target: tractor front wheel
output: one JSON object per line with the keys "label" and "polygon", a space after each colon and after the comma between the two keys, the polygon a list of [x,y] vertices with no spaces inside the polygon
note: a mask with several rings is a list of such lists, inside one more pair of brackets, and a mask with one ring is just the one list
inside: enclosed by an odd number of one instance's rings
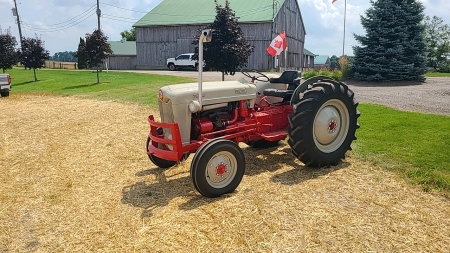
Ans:
{"label": "tractor front wheel", "polygon": [[294,111],[289,116],[289,121],[290,125],[288,129],[289,138],[288,142],[294,155],[306,165],[312,167],[317,167],[333,165],[337,164],[345,155],[348,150],[352,150],[350,146],[353,140],[356,140],[355,132],[359,127],[357,120],[360,114],[357,108],[358,103],[354,99],[354,93],[343,83],[332,80],[323,80],[322,82],[316,83],[309,87],[303,94],[303,96],[297,104],[293,105]]}
{"label": "tractor front wheel", "polygon": [[[163,159],[155,156],[151,154],[152,155],[148,155],[149,158],[152,162],[153,163],[160,168],[165,169],[175,166],[178,163],[185,160],[189,157],[189,154],[184,154],[181,159],[180,161],[172,161]],[[148,136],[146,145],[147,151],[148,152],[149,150],[149,145],[151,140]]]}
{"label": "tractor front wheel", "polygon": [[212,198],[218,197],[224,194],[233,192],[239,185],[245,173],[245,157],[240,147],[235,143],[229,140],[223,139],[214,139],[202,145],[196,153],[192,161],[190,170],[191,176],[194,186],[201,195]]}

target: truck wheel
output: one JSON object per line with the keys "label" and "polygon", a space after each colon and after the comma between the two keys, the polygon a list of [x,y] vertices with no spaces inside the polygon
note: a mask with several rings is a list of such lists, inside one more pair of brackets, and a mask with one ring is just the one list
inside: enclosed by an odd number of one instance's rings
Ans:
{"label": "truck wheel", "polygon": [[168,66],[169,70],[173,71],[176,70],[176,66],[172,63],[168,63],[170,64]]}
{"label": "truck wheel", "polygon": [[361,115],[357,109],[358,104],[354,99],[354,93],[343,83],[331,80],[323,80],[322,82],[314,84],[307,89],[298,103],[293,106],[294,110],[289,116],[290,125],[288,129],[289,140],[288,141],[294,155],[306,165],[312,167],[317,167],[333,165],[337,164],[344,157],[347,150],[351,150],[350,144],[356,139],[355,133],[359,126],[356,119]]}
{"label": "truck wheel", "polygon": [[240,147],[235,143],[229,140],[223,139],[214,139],[202,145],[196,153],[192,161],[190,170],[191,176],[194,186],[202,196],[213,198],[218,197],[224,194],[233,192],[237,188],[241,181],[245,172],[245,157]]}
{"label": "truck wheel", "polygon": [[[184,154],[179,162],[167,160],[155,156],[153,155],[148,155],[149,158],[152,162],[153,163],[160,168],[165,169],[175,166],[176,164],[185,160],[189,157],[189,154]],[[151,139],[148,136],[147,141],[146,148],[147,152],[149,151],[148,147]]]}
{"label": "truck wheel", "polygon": [[0,93],[1,97],[8,97],[9,95],[9,91],[4,91],[6,92],[2,92]]}

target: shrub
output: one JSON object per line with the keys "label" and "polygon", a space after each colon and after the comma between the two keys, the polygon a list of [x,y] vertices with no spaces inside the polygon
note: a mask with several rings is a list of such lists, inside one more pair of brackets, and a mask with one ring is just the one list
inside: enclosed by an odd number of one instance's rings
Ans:
{"label": "shrub", "polygon": [[329,70],[325,68],[323,68],[318,71],[312,70],[307,71],[303,73],[303,77],[304,79],[308,79],[315,76],[326,76],[338,81],[342,80],[342,72],[340,71],[341,70],[335,69],[332,71]]}
{"label": "shrub", "polygon": [[304,79],[308,79],[312,77],[317,76],[317,73],[313,70],[309,70],[303,73],[303,77]]}

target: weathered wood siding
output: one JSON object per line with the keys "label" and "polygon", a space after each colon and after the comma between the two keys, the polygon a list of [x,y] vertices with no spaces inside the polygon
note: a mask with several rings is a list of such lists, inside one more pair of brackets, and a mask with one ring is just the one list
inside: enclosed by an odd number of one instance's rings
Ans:
{"label": "weathered wood siding", "polygon": [[[107,66],[109,70],[129,70],[136,69],[137,61],[137,56],[125,56],[117,55],[119,56],[111,55],[106,61],[108,65],[109,66]],[[106,65],[104,62],[101,67],[103,68],[101,69],[106,69]]]}
{"label": "weathered wood siding", "polygon": [[310,55],[304,55],[303,68],[304,69],[314,69],[314,56]]}
{"label": "weathered wood siding", "polygon": [[[303,66],[303,51],[305,36],[301,15],[296,0],[286,0],[274,20],[274,22],[260,23],[241,23],[240,25],[246,39],[249,43],[255,47],[254,52],[249,58],[247,69],[265,70],[274,69],[275,58],[267,54],[266,49],[270,43],[281,31],[285,31],[287,37],[288,53],[288,63],[287,68],[296,69],[300,70]],[[205,25],[185,25],[183,26],[167,26],[145,27],[136,27],[137,45],[137,69],[166,68],[166,59],[184,53],[190,53],[194,52],[195,45],[192,44],[193,39],[196,35],[198,30]],[[279,66],[285,68],[285,58],[284,53],[279,57]]]}

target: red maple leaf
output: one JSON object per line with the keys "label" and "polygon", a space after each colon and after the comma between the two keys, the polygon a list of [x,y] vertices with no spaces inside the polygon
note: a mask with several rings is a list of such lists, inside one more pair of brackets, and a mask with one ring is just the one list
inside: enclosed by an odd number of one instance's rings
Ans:
{"label": "red maple leaf", "polygon": [[278,48],[279,49],[280,49],[283,43],[282,41],[276,40],[274,44],[274,47]]}

